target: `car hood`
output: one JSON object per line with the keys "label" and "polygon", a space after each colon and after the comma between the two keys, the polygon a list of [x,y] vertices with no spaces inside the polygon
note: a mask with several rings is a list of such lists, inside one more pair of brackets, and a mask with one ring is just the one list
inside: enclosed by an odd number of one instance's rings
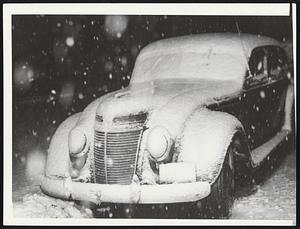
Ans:
{"label": "car hood", "polygon": [[149,127],[157,125],[164,126],[169,130],[172,135],[176,135],[183,121],[196,109],[210,104],[229,99],[239,94],[241,89],[241,83],[232,81],[220,81],[196,80],[165,80],[161,81],[153,81],[135,84],[123,89],[107,94],[97,108],[97,114],[103,117],[103,126],[110,126],[115,117],[122,116],[132,115],[144,112],[148,114],[146,125]]}

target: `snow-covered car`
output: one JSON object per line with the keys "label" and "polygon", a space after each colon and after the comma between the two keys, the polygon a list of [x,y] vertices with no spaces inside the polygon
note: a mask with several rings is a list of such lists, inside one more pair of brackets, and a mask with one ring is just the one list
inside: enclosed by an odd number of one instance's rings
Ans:
{"label": "snow-covered car", "polygon": [[[156,41],[142,49],[137,58],[129,86],[123,89],[109,93],[91,103],[80,113],[75,114],[66,119],[57,129],[50,143],[45,171],[40,187],[46,194],[63,199],[89,201],[95,203],[160,204],[187,202],[200,203],[206,202],[214,215],[229,216],[236,190],[251,184],[253,172],[279,144],[285,141],[292,133],[293,87],[293,79],[288,67],[286,55],[279,41],[265,36],[249,34],[218,33],[183,36]],[[198,211],[203,211],[203,204],[196,204]]]}

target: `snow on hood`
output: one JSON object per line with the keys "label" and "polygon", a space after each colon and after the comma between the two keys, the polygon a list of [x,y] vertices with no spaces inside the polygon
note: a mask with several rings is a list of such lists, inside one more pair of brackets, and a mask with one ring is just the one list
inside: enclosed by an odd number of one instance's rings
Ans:
{"label": "snow on hood", "polygon": [[214,81],[189,79],[191,80],[158,80],[131,85],[126,88],[109,94],[99,105],[97,109],[97,114],[103,116],[103,128],[107,127],[108,129],[112,124],[113,118],[119,116],[124,116],[141,112],[148,112],[149,116],[146,125],[150,127],[157,125],[165,126],[170,131],[171,135],[176,136],[183,120],[185,120],[187,116],[191,114],[193,110],[202,105],[214,103],[224,97],[230,97],[240,93],[242,86],[242,82],[236,81]]}

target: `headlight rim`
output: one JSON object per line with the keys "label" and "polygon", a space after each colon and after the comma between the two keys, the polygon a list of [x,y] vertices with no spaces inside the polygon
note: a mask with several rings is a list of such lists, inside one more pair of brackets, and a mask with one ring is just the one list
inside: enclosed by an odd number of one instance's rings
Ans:
{"label": "headlight rim", "polygon": [[[164,127],[162,126],[156,126],[152,128],[151,127],[149,134],[148,132],[147,141],[147,150],[151,159],[157,162],[162,162],[166,160],[170,154],[171,149],[174,142],[169,131]],[[162,131],[162,136],[164,137],[166,144],[166,146],[164,152],[159,156],[155,157],[151,152],[149,145],[149,140],[151,137],[151,133],[152,135],[154,131],[158,131],[158,130]]]}
{"label": "headlight rim", "polygon": [[[81,130],[82,129],[74,128],[69,133],[68,139],[68,143],[69,153],[70,157],[78,158],[83,156],[84,155],[89,151],[89,147],[88,140],[86,133]],[[80,152],[75,153],[70,149],[70,145],[73,145],[72,140],[76,139],[76,137],[72,137],[74,139],[71,139],[72,132],[73,134],[75,130],[76,132],[80,133],[83,137],[84,135],[84,142],[82,147],[81,145],[81,150],[78,151]]]}

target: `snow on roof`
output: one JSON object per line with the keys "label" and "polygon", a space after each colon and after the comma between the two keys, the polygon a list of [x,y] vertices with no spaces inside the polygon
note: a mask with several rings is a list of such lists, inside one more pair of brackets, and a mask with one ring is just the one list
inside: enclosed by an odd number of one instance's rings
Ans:
{"label": "snow on roof", "polygon": [[260,46],[268,46],[270,45],[281,46],[281,43],[271,38],[259,35],[230,33],[204,33],[204,34],[180,36],[181,37],[170,38],[157,41],[143,48],[136,61],[132,75],[131,84],[158,79],[185,79],[189,78],[223,80],[234,80],[243,81],[247,67],[247,63],[250,55],[253,49]]}
{"label": "snow on roof", "polygon": [[165,39],[154,42],[148,45],[144,48],[141,51],[138,58],[144,59],[145,58],[162,54],[168,54],[182,52],[201,52],[208,49],[213,48],[214,52],[218,52],[224,53],[241,55],[245,57],[249,58],[252,50],[256,47],[270,45],[280,46],[280,42],[272,38],[260,35],[250,34],[244,34],[232,33],[204,33],[202,34],[192,35],[188,35]]}

